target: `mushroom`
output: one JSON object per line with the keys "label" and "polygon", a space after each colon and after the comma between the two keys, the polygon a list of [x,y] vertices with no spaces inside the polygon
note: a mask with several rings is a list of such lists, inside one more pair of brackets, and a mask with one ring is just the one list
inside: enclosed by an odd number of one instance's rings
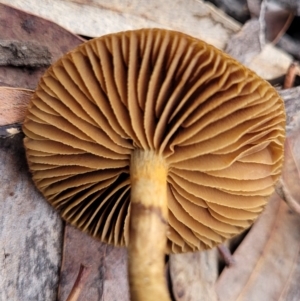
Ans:
{"label": "mushroom", "polygon": [[31,100],[23,129],[26,136],[24,140],[28,162],[36,186],[67,222],[101,241],[118,246],[129,246],[129,281],[132,300],[170,300],[164,276],[164,257],[166,253],[177,253],[208,249],[239,233],[250,225],[263,209],[281,172],[285,131],[285,116],[283,102],[276,91],[264,80],[222,52],[204,42],[179,32],[159,29],[143,29],[108,35],[88,41],[65,55],[48,69],[42,78]]}

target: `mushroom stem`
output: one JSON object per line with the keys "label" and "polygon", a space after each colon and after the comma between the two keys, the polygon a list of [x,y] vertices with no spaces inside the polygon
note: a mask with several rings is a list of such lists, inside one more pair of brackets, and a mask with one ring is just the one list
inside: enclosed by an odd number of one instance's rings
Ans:
{"label": "mushroom stem", "polygon": [[129,281],[131,297],[131,301],[158,301],[170,301],[164,270],[164,262],[167,240],[166,232],[168,226],[167,217],[168,213],[167,196],[167,172],[168,168],[164,159],[153,151],[135,150],[132,155],[130,168],[131,186],[131,208],[130,229],[129,252]]}

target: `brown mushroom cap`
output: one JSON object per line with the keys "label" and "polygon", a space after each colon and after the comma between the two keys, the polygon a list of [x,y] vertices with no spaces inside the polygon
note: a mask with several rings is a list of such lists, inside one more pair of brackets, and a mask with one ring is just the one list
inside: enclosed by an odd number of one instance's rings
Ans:
{"label": "brown mushroom cap", "polygon": [[42,78],[31,101],[23,129],[26,136],[24,140],[29,166],[37,187],[67,222],[103,241],[117,245],[127,245],[130,210],[130,186],[129,167],[131,155],[134,149],[153,150],[164,157],[168,165],[167,188],[169,213],[168,252],[182,252],[210,248],[248,227],[263,209],[281,172],[285,131],[285,116],[283,103],[275,90],[265,81],[233,59],[210,45],[182,33],[158,29],[142,29],[103,36],[81,45],[51,66]]}

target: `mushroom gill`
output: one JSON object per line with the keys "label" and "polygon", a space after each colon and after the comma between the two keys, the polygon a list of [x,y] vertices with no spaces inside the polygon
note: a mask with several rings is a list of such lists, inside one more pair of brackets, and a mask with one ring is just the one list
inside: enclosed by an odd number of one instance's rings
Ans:
{"label": "mushroom gill", "polygon": [[[167,212],[163,215],[168,224],[167,244],[163,246],[165,251],[174,253],[192,251],[210,248],[247,228],[263,209],[281,172],[285,131],[285,116],[283,103],[275,90],[257,75],[214,47],[182,33],[158,29],[143,29],[107,35],[87,42],[68,53],[50,67],[40,81],[31,101],[23,128],[26,137],[24,141],[29,165],[35,184],[66,221],[102,241],[121,246],[128,245],[132,210],[131,197],[134,168],[130,164],[141,156],[155,157],[157,168],[153,173],[154,178],[166,177]],[[141,171],[138,164],[136,172]]]}

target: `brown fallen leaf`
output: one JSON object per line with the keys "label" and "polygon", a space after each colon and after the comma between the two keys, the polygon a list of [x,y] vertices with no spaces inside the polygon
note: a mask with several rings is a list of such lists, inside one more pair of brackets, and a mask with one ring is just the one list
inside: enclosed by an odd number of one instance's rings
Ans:
{"label": "brown fallen leaf", "polygon": [[[271,199],[266,209],[255,224],[234,254],[236,265],[224,269],[219,278],[216,285],[216,290],[220,301],[228,301],[279,300],[284,301],[299,300],[298,284],[300,273],[298,266],[300,262],[300,220],[298,216],[290,210],[286,203],[282,202],[280,198],[274,194]],[[294,300],[291,296],[296,292],[298,297]]]}
{"label": "brown fallen leaf", "polygon": [[75,281],[81,264],[90,268],[90,273],[80,294],[78,301],[82,301],[86,300],[93,301],[109,301],[116,300],[129,301],[129,296],[127,276],[127,252],[125,248],[116,248],[102,243],[98,241],[70,226],[66,225],[65,229],[64,242],[63,259],[61,273],[58,301],[65,301],[70,292]]}

